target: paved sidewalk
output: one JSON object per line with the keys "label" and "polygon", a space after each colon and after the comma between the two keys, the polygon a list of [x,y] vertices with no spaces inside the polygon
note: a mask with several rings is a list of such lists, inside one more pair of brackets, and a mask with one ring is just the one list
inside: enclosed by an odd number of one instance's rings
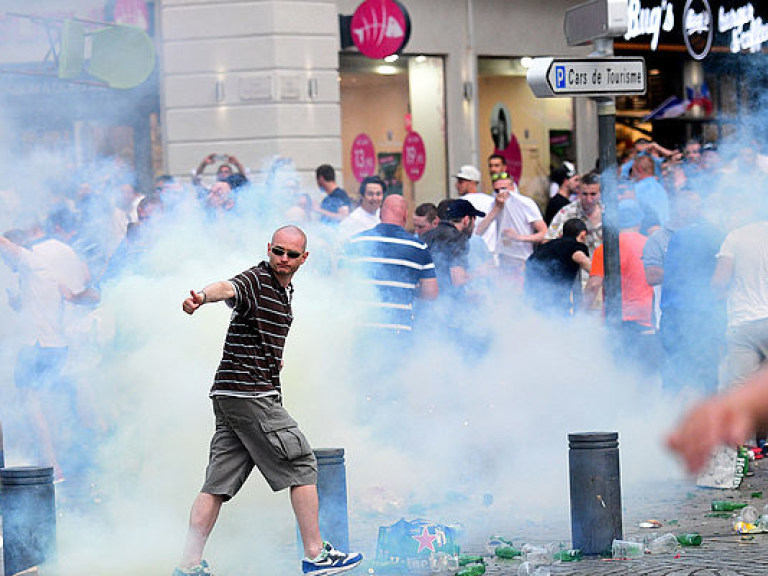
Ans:
{"label": "paved sidewalk", "polygon": [[[702,535],[703,541],[700,547],[679,548],[677,555],[646,555],[641,558],[625,560],[590,558],[577,562],[555,564],[549,567],[551,575],[618,575],[631,574],[650,575],[699,576],[720,575],[725,576],[741,574],[753,576],[768,574],[768,534],[740,535],[733,530],[733,519],[707,516],[711,511],[711,500],[731,500],[751,503],[762,513],[763,506],[768,502],[768,459],[750,463],[755,475],[745,478],[739,490],[711,490],[695,488],[694,484],[670,486],[671,497],[664,493],[660,502],[642,502],[639,506],[626,503],[623,524],[624,539],[638,541],[669,532],[677,534],[695,532]],[[516,575],[520,562],[486,558],[488,576]],[[650,519],[659,519],[664,525],[657,529],[642,529],[638,523]],[[762,498],[752,498],[752,493],[763,492]],[[486,556],[488,552],[476,550]]]}

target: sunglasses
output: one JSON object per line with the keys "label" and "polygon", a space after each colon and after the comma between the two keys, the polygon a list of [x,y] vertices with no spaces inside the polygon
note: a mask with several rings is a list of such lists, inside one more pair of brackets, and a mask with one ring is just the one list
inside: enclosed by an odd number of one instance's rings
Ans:
{"label": "sunglasses", "polygon": [[281,257],[287,254],[288,258],[292,259],[296,259],[302,256],[303,253],[295,251],[285,249],[281,247],[277,246],[271,246],[271,253],[278,257]]}
{"label": "sunglasses", "polygon": [[498,180],[504,179],[508,179],[510,178],[508,173],[504,172],[501,173],[491,174],[491,180],[492,182],[496,182]]}

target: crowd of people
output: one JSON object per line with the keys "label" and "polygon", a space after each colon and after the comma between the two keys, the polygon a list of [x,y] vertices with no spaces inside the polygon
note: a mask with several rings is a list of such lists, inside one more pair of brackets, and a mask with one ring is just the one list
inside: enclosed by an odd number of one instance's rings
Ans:
{"label": "crowd of people", "polygon": [[[461,337],[473,308],[501,298],[516,298],[555,321],[571,322],[574,315],[600,316],[604,308],[603,182],[617,182],[621,296],[621,322],[617,348],[642,370],[659,373],[664,387],[675,393],[689,386],[705,394],[749,379],[768,357],[768,213],[760,192],[768,172],[757,142],[742,140],[728,156],[693,139],[678,152],[641,137],[623,157],[611,179],[595,170],[579,173],[571,161],[553,169],[549,202],[543,207],[521,192],[500,154],[486,159],[491,190],[481,190],[481,171],[465,164],[452,176],[455,192],[435,191],[436,202],[411,207],[402,195],[388,192],[386,182],[377,176],[366,177],[352,196],[338,185],[334,168],[326,163],[315,170],[316,190],[304,191],[289,160],[273,161],[262,184],[256,185],[236,156],[208,154],[194,172],[191,185],[160,175],[151,191],[138,190],[132,172],[121,162],[106,162],[65,182],[52,185],[45,215],[18,208],[12,226],[0,238],[0,251],[15,284],[7,286],[8,305],[24,316],[25,331],[14,369],[14,384],[36,433],[35,445],[42,460],[53,464],[57,480],[65,478],[63,436],[57,433],[57,419],[87,407],[88,390],[62,375],[69,356],[87,336],[104,287],[130,273],[141,271],[166,222],[194,211],[207,223],[258,215],[268,208],[278,221],[307,229],[315,265],[327,274],[351,274],[359,284],[363,311],[358,324],[381,342],[407,346],[413,336],[438,324],[445,333]],[[95,409],[79,421],[96,434],[107,427]],[[306,241],[301,251],[269,246],[277,260],[305,258]],[[219,164],[211,182],[206,182],[205,168]],[[315,536],[307,556],[322,552]],[[191,294],[195,306],[211,296]]]}

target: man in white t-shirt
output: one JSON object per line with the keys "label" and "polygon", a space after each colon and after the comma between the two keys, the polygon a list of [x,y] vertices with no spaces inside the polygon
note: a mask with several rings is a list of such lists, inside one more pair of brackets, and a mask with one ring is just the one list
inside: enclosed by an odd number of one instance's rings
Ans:
{"label": "man in white t-shirt", "polygon": [[382,179],[377,176],[371,176],[363,179],[359,188],[360,200],[360,205],[354,210],[338,226],[339,239],[344,240],[360,232],[371,229],[380,223],[380,209],[383,202],[386,185]]}
{"label": "man in white t-shirt", "polygon": [[525,262],[533,252],[534,246],[542,242],[547,232],[547,228],[537,204],[531,199],[519,193],[516,185],[507,173],[499,173],[492,177],[495,194],[495,202],[485,219],[495,219],[498,230],[497,235],[496,252],[499,262],[499,269],[503,276],[522,286]]}
{"label": "man in white t-shirt", "polygon": [[[65,308],[68,302],[81,302],[89,292],[90,279],[87,267],[70,246],[58,239],[46,236],[39,225],[34,225],[28,232],[28,239],[25,246],[14,243],[5,236],[0,236],[0,250],[5,260],[19,275],[21,310],[29,330],[26,345],[20,350],[14,372],[15,385],[26,403],[38,436],[38,445],[45,458],[53,465],[55,477],[61,479],[62,473],[54,445],[58,430],[54,415],[44,410],[44,399],[54,392],[62,392],[69,401],[74,397],[74,390],[63,391],[61,374],[67,357],[67,338],[65,332]],[[53,411],[61,413],[63,406],[54,406]]]}
{"label": "man in white t-shirt", "polygon": [[728,317],[726,381],[721,384],[720,388],[743,382],[758,370],[768,357],[768,264],[768,221],[759,221],[737,228],[727,235],[719,250],[717,265],[712,282],[713,286],[723,297],[727,297],[727,313]]}

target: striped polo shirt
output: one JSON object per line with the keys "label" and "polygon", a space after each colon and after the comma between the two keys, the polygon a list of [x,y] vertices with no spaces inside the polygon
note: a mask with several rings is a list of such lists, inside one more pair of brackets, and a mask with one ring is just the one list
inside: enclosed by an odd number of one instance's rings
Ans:
{"label": "striped polo shirt", "polygon": [[293,287],[282,288],[268,262],[264,261],[229,280],[234,288],[235,296],[225,302],[233,309],[224,345],[223,355],[209,396],[253,397],[280,393],[280,381],[279,377],[285,341],[293,318],[290,303]]}
{"label": "striped polo shirt", "polygon": [[359,273],[362,282],[375,287],[377,299],[365,303],[368,313],[363,325],[389,331],[411,331],[413,326],[413,299],[420,280],[424,279],[435,278],[435,267],[427,245],[398,225],[381,223],[373,228],[353,236],[347,243],[345,265]]}

